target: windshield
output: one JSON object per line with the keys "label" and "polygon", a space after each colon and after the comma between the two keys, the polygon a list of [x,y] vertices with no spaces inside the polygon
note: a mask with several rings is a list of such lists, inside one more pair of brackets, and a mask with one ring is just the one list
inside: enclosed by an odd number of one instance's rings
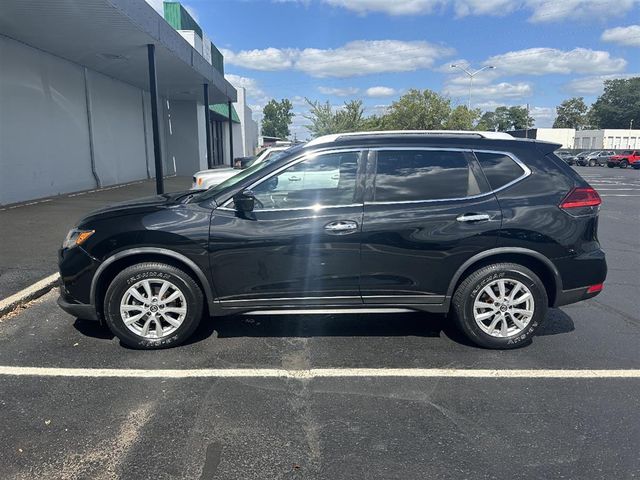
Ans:
{"label": "windshield", "polygon": [[227,189],[231,188],[240,183],[246,178],[258,171],[273,163],[279,159],[302,150],[304,144],[296,147],[292,147],[286,150],[280,151],[273,154],[266,160],[256,164],[255,163],[249,167],[243,170],[219,184],[203,192],[197,194],[192,197],[190,201],[195,203],[210,199]]}

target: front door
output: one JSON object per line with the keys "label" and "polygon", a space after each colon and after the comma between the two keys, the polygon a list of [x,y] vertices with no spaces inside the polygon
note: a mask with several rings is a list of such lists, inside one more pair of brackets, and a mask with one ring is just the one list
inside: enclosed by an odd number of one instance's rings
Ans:
{"label": "front door", "polygon": [[244,214],[237,212],[232,203],[214,210],[210,230],[210,264],[216,290],[222,305],[227,307],[281,305],[334,305],[363,303],[359,292],[360,252],[363,212],[362,188],[358,188],[363,152],[357,150],[343,150],[317,154],[297,160],[251,187],[256,199],[254,212]]}
{"label": "front door", "polygon": [[467,259],[478,253],[495,246],[501,225],[501,211],[494,195],[488,192],[489,186],[472,153],[457,150],[412,148],[408,149],[380,149],[368,156],[374,164],[369,168],[377,173],[369,181],[373,184],[365,204],[363,225],[361,291],[364,303],[393,304],[438,304],[443,302],[450,281],[454,273]]}

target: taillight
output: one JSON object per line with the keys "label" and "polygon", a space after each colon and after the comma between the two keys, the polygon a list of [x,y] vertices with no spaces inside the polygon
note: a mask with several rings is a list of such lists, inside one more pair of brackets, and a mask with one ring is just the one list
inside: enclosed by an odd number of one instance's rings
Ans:
{"label": "taillight", "polygon": [[579,187],[571,190],[567,196],[563,200],[560,205],[560,208],[565,209],[569,209],[587,207],[593,207],[601,205],[601,199],[596,190],[591,187]]}
{"label": "taillight", "polygon": [[604,284],[600,283],[602,284],[599,284],[593,285],[588,288],[587,293],[594,293],[602,291],[604,287]]}

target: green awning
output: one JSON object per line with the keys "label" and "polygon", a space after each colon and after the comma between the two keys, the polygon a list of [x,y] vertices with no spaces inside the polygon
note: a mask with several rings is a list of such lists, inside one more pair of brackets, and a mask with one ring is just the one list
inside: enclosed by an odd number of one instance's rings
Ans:
{"label": "green awning", "polygon": [[[210,111],[214,112],[215,115],[222,117],[221,120],[228,120],[228,105],[224,103],[218,104],[210,104],[209,107]],[[239,117],[234,107],[232,105],[232,121],[235,123],[240,123]]]}

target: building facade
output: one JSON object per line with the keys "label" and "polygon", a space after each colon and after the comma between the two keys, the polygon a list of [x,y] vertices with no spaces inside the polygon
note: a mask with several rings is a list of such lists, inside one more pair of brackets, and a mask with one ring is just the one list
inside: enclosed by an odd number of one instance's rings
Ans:
{"label": "building facade", "polygon": [[602,130],[580,130],[576,131],[575,136],[574,148],[579,149],[636,149],[640,148],[640,129],[604,129]]}
{"label": "building facade", "polygon": [[563,149],[569,149],[573,148],[576,130],[575,129],[565,128],[533,128],[531,129],[525,129],[510,131],[508,133],[517,138],[529,138],[561,144]]}
{"label": "building facade", "polygon": [[[213,127],[206,103],[228,105],[236,101],[236,89],[224,79],[223,59],[215,47],[196,49],[185,38],[186,27],[180,33],[143,0],[84,0],[80,3],[61,0],[4,0],[0,18],[0,204],[4,205],[66,193],[103,187],[154,177],[158,164],[166,175],[189,175],[211,164],[214,155],[218,155],[223,163],[231,164],[229,122],[226,118],[226,144],[208,147],[207,126]],[[158,116],[153,116],[150,88],[152,62],[157,76]],[[159,134],[157,140],[161,155],[156,163],[152,124],[157,118]],[[182,21],[189,23],[183,8],[174,1],[164,7],[178,12]]]}

